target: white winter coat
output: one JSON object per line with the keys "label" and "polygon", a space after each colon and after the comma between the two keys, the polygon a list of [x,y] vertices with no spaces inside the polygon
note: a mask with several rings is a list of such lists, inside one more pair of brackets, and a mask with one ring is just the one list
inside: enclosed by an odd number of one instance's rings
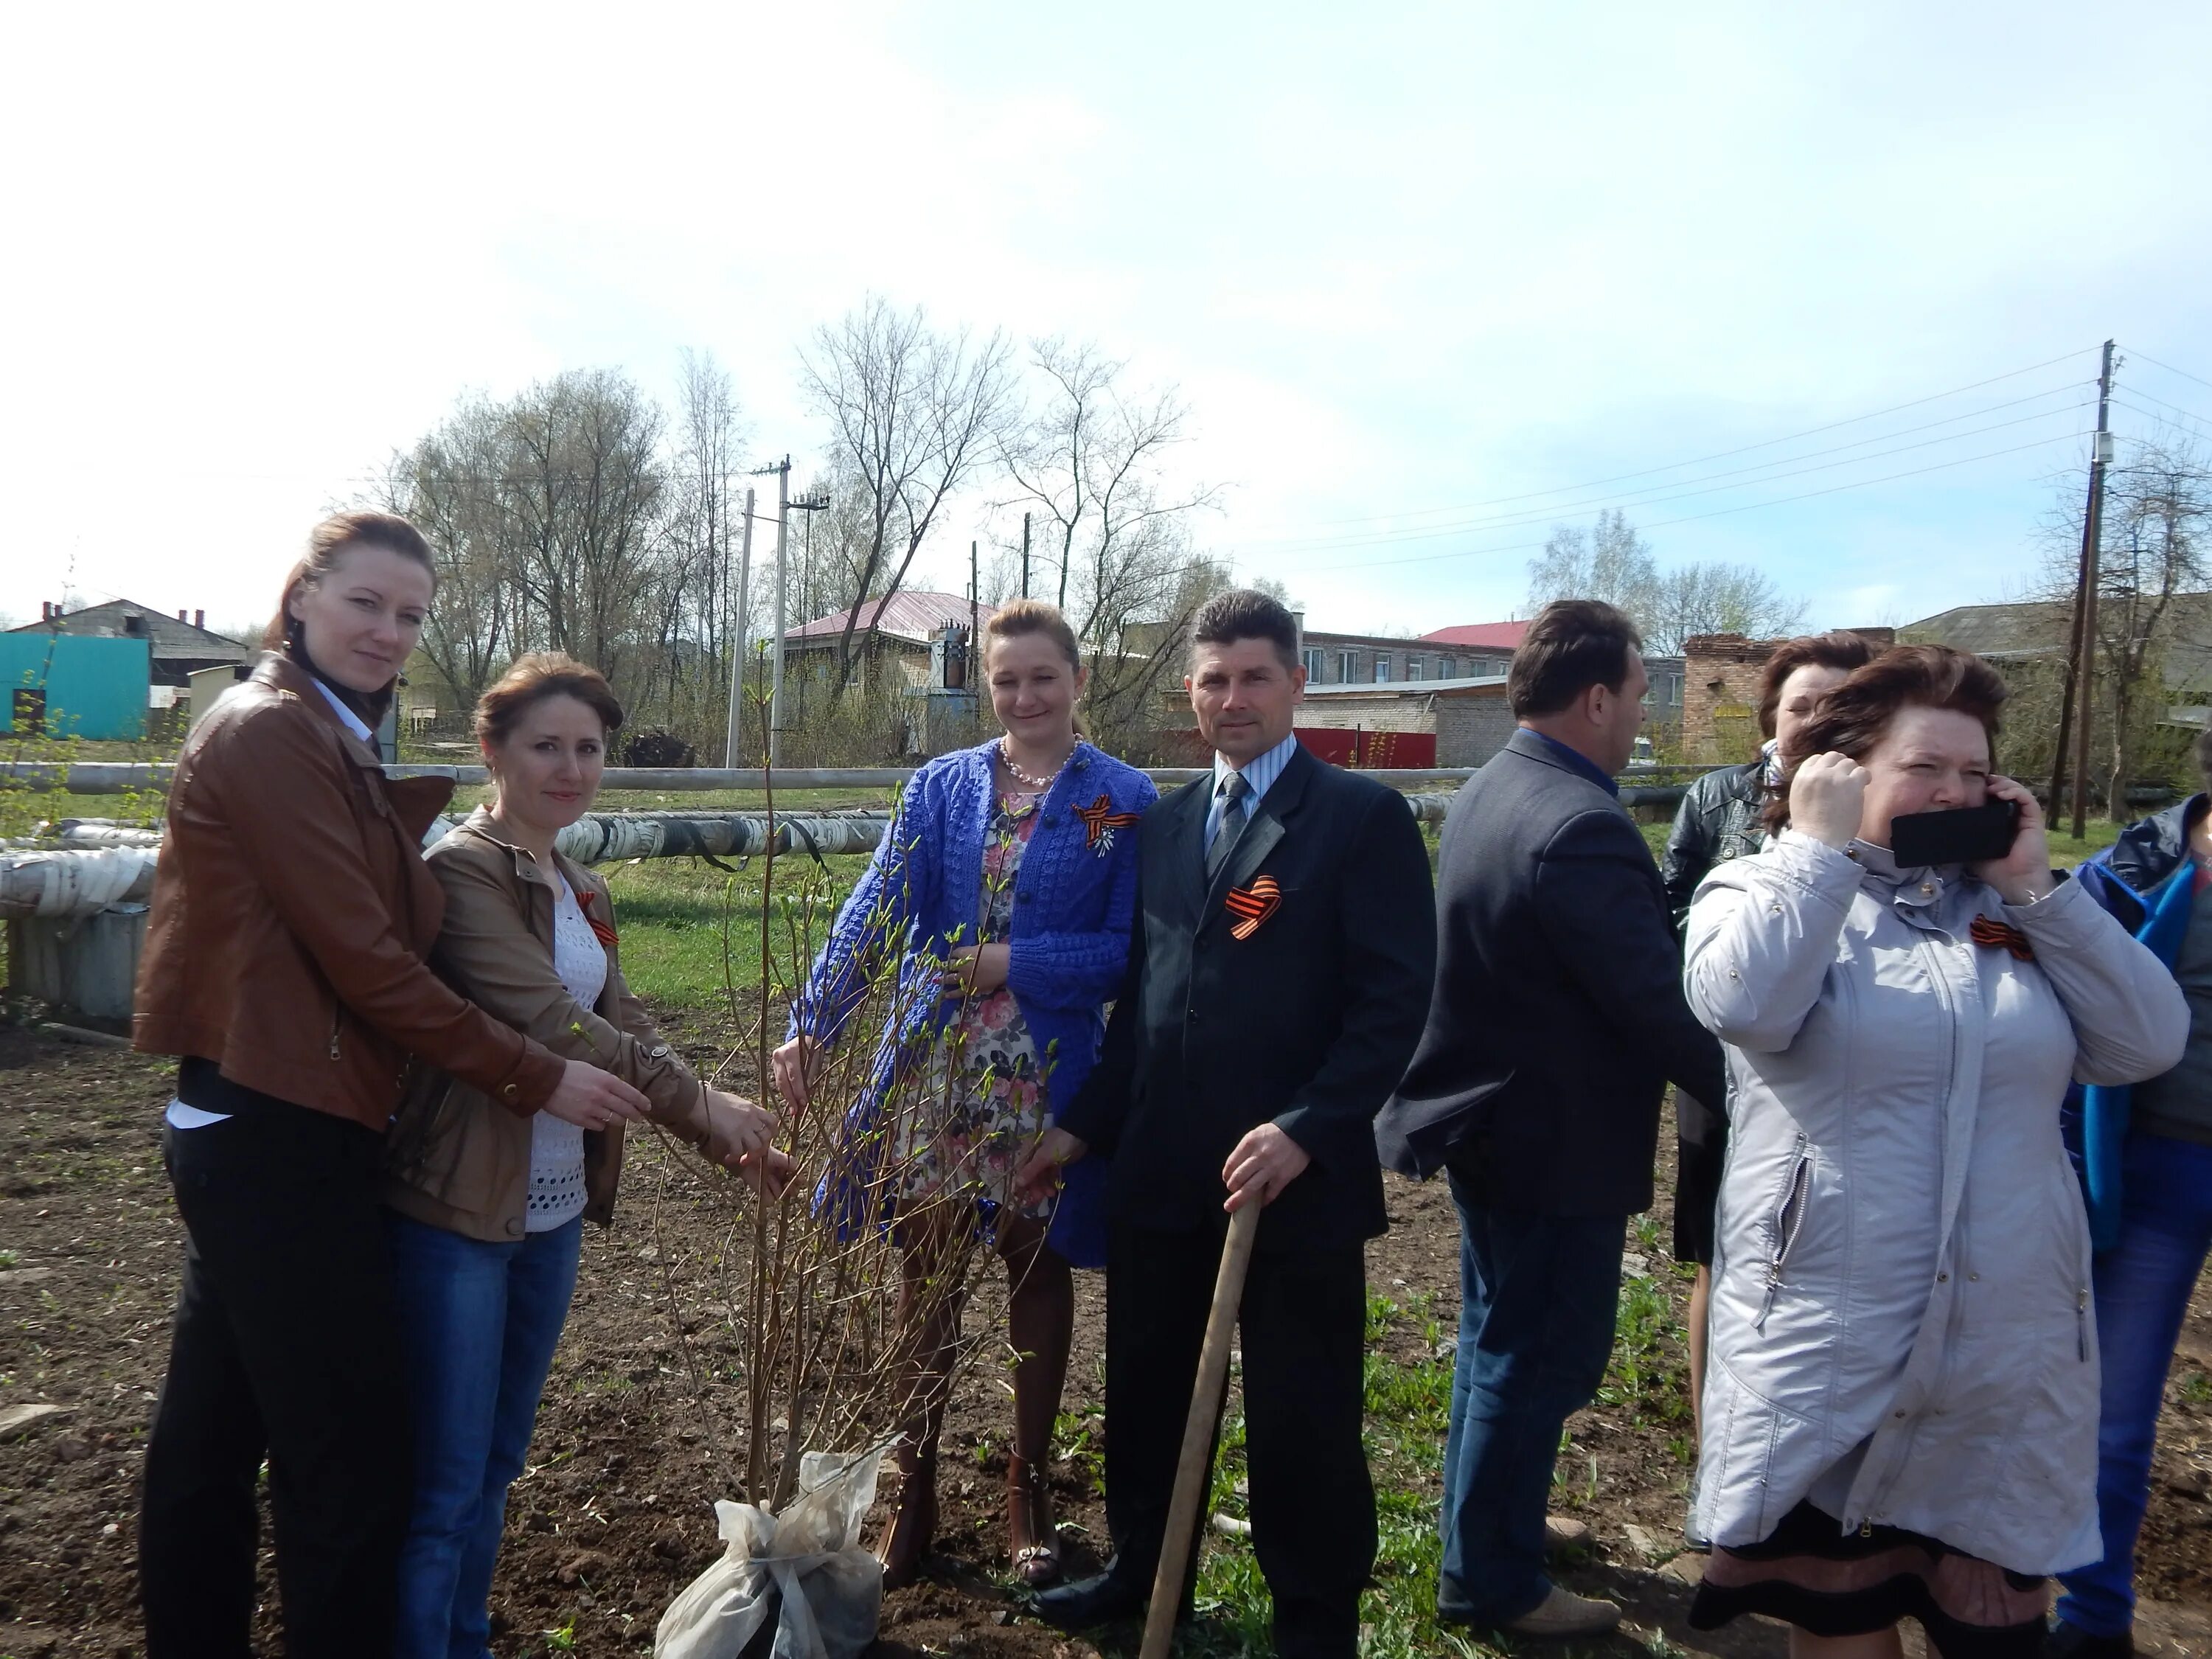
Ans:
{"label": "white winter coat", "polygon": [[[1699,886],[1686,925],[1686,989],[1695,1014],[1729,1046],[1731,1132],[1720,1200],[1694,1526],[1721,1546],[1757,1543],[1808,1496],[1850,1529],[1869,1522],[1910,1528],[2022,1574],[2049,1574],[2101,1557],[2095,1497],[2099,1377],[2085,1208],[2062,1143],[2058,1113],[2069,1081],[2124,1084],[2168,1070],[2185,1045],[2189,1012],[2172,976],[2069,879],[2037,904],[2015,908],[1957,868],[1899,872],[1887,850],[1856,842],[1848,854],[1788,830],[1760,854],[1718,866]],[[1980,915],[2024,934],[2033,959],[1969,936]]]}

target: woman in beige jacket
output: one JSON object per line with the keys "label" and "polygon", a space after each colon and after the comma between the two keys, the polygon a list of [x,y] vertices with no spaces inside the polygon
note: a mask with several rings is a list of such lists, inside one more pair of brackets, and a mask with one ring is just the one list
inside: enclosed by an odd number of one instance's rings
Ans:
{"label": "woman in beige jacket", "polygon": [[[404,1336],[415,1443],[413,1505],[400,1561],[397,1654],[406,1659],[488,1651],[488,1595],[502,1527],[506,1488],[522,1469],[538,1403],[574,1290],[583,1218],[611,1221],[624,1124],[614,1115],[592,1130],[544,1115],[519,1118],[458,1079],[426,1068],[410,1088],[391,1138],[385,1197],[393,1276]],[[780,1184],[789,1161],[769,1146],[773,1115],[703,1085],[659,1034],[623,979],[607,890],[598,878],[555,852],[554,837],[589,808],[599,787],[606,738],[623,717],[603,676],[562,655],[524,657],[478,703],[476,725],[497,798],[436,844],[427,860],[446,894],[445,920],[433,963],[462,994],[557,1054],[599,1066],[642,1092],[649,1119],[757,1182]]]}

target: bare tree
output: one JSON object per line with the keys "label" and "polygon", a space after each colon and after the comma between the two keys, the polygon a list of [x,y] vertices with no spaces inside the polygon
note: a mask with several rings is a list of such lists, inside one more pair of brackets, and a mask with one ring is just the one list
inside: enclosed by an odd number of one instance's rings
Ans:
{"label": "bare tree", "polygon": [[[2170,690],[2189,681],[2185,643],[2178,635],[2178,623],[2203,620],[2203,591],[2212,571],[2212,469],[2185,432],[2171,431],[2130,444],[2124,462],[2109,473],[2101,539],[2096,647],[2105,744],[2109,758],[2105,788],[2107,813],[2116,823],[2128,820],[2127,795],[2141,769],[2143,755],[2166,717]],[[2078,549],[2080,509],[2077,499],[2071,543]]]}
{"label": "bare tree", "polygon": [[[681,353],[671,484],[670,574],[662,600],[667,611],[659,632],[668,647],[657,653],[669,703],[683,701],[684,691],[714,690],[713,702],[726,708],[729,677],[740,671],[744,650],[735,636],[740,606],[734,548],[742,530],[743,484],[737,476],[744,426],[730,378],[710,353]],[[701,670],[712,665],[712,687]]]}
{"label": "bare tree", "polygon": [[1013,489],[1000,507],[1025,512],[1032,520],[1034,560],[1055,578],[1058,603],[1067,611],[1091,666],[1086,714],[1098,735],[1123,733],[1144,723],[1176,652],[1162,643],[1181,637],[1202,593],[1192,599],[1190,518],[1218,503],[1219,491],[1204,484],[1172,485],[1166,476],[1170,453],[1184,441],[1188,413],[1174,388],[1125,391],[1126,366],[1091,346],[1055,337],[1033,342],[1030,362],[1044,395],[1029,419],[1009,434],[1004,464]]}
{"label": "bare tree", "polygon": [[1757,638],[1790,632],[1800,625],[1806,605],[1782,593],[1771,580],[1750,566],[1698,561],[1662,570],[1650,545],[1618,508],[1600,514],[1593,528],[1556,526],[1540,556],[1528,563],[1530,610],[1562,598],[1596,599],[1626,611],[1643,635],[1647,654],[1679,655],[1685,640],[1700,634],[1733,632]]}
{"label": "bare tree", "polygon": [[901,315],[878,295],[836,323],[817,330],[813,350],[801,356],[804,385],[817,410],[830,419],[836,463],[854,477],[867,517],[866,542],[847,604],[853,609],[840,639],[831,696],[841,696],[851,682],[856,664],[856,626],[862,601],[896,594],[947,498],[997,459],[1012,396],[1009,346],[1000,332],[974,343],[966,330],[945,334],[932,330],[921,308]]}
{"label": "bare tree", "polygon": [[1571,597],[1601,600],[1624,610],[1642,626],[1655,609],[1659,578],[1653,550],[1618,508],[1600,513],[1592,529],[1565,525],[1554,526],[1540,556],[1529,562],[1529,606],[1532,611],[1555,599]]}
{"label": "bare tree", "polygon": [[506,463],[502,410],[481,397],[465,397],[453,414],[389,465],[381,492],[381,504],[410,518],[428,537],[438,563],[438,593],[423,632],[421,648],[461,708],[471,706],[515,653],[522,625],[520,588],[514,579],[513,552],[501,487]]}
{"label": "bare tree", "polygon": [[1800,627],[1806,608],[1803,600],[1786,598],[1771,580],[1751,566],[1714,562],[1686,564],[1662,572],[1643,624],[1647,650],[1657,656],[1680,655],[1686,640],[1701,635],[1733,633],[1756,639],[1794,633]]}

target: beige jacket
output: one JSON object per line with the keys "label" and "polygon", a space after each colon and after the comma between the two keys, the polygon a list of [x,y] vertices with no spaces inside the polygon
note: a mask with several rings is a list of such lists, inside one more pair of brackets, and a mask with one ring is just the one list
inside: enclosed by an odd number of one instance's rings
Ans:
{"label": "beige jacket", "polygon": [[[605,986],[594,1008],[581,1008],[562,985],[553,963],[555,883],[531,853],[499,839],[481,810],[430,848],[426,860],[446,896],[444,922],[431,963],[460,994],[558,1056],[587,1062],[624,1079],[647,1097],[650,1118],[693,1146],[704,1146],[709,1133],[703,1085],[659,1034],[622,976],[607,888],[596,874],[556,854],[560,867],[605,944],[609,959]],[[523,1237],[531,1160],[531,1120],[496,1108],[477,1088],[426,1066],[411,1083],[389,1136],[384,1202],[414,1219],[490,1243],[512,1242]],[[623,1125],[586,1134],[587,1217],[604,1226],[611,1221],[622,1158]]]}

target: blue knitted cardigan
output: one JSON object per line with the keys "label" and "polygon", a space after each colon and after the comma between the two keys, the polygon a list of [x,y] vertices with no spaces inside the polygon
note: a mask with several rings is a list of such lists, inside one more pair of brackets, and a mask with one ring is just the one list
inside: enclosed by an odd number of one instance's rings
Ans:
{"label": "blue knitted cardigan", "polygon": [[[882,1140],[884,1102],[900,1066],[926,1057],[929,1043],[953,1021],[959,1005],[934,994],[935,970],[950,948],[976,941],[983,890],[982,860],[994,805],[994,742],[932,759],[908,782],[895,819],[840,915],[792,1012],[790,1030],[834,1043],[892,954],[897,953],[900,993],[879,1042],[866,1089],[846,1118],[847,1158],[824,1176],[816,1204],[846,1232],[862,1225],[872,1150]],[[1081,741],[1041,804],[1039,822],[1024,848],[1015,887],[1008,982],[1043,1062],[1048,1108],[1073,1100],[1096,1063],[1104,1030],[1103,1006],[1121,986],[1135,915],[1138,817],[1158,796],[1149,777]],[[1104,1265],[1103,1159],[1092,1157],[1071,1166],[1048,1236],[1054,1249],[1077,1267]]]}

